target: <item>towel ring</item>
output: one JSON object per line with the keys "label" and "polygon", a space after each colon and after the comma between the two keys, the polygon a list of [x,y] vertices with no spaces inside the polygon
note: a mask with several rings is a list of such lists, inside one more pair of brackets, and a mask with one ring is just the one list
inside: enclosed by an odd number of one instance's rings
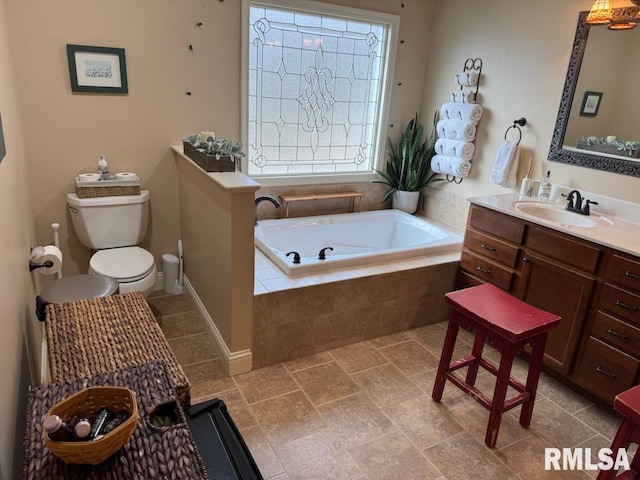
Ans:
{"label": "towel ring", "polygon": [[520,127],[526,125],[526,119],[522,117],[520,119],[514,120],[513,125],[509,127],[508,128],[505,132],[504,139],[507,140],[507,136],[510,130],[515,128],[518,132],[518,139],[516,143],[518,146],[522,138],[522,131]]}
{"label": "towel ring", "polygon": [[463,178],[461,177],[459,178],[453,175],[449,174],[446,175],[446,180],[451,183],[454,183],[459,184],[462,182]]}

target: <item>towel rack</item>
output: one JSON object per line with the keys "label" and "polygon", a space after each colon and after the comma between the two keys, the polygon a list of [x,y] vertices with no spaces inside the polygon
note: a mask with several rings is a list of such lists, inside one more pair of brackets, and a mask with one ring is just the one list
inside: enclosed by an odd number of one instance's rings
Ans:
{"label": "towel rack", "polygon": [[[477,95],[481,78],[481,75],[483,63],[481,58],[468,58],[465,62],[463,68],[463,72],[472,72],[474,71],[478,73],[478,80],[475,86],[474,98],[477,99]],[[460,90],[463,90],[463,85],[460,85]]]}
{"label": "towel rack", "polygon": [[[479,87],[482,75],[482,71],[483,63],[482,58],[467,58],[464,63],[462,73],[469,73],[473,72],[478,74],[478,79],[474,86],[476,87],[471,93],[468,85],[459,84],[459,90],[463,92],[461,95],[464,103],[466,95],[473,95],[473,100],[469,103],[475,103],[477,102]],[[460,184],[464,177],[460,177],[450,174],[446,174],[446,180],[451,183]],[[452,94],[452,101],[456,102],[455,94]],[[468,90],[465,90],[465,86]]]}
{"label": "towel rack", "polygon": [[522,138],[522,131],[520,127],[522,127],[526,125],[526,119],[523,117],[520,118],[513,121],[513,125],[507,128],[505,132],[504,139],[507,140],[507,136],[510,130],[515,129],[517,130],[518,134],[518,139],[516,143],[518,146]]}

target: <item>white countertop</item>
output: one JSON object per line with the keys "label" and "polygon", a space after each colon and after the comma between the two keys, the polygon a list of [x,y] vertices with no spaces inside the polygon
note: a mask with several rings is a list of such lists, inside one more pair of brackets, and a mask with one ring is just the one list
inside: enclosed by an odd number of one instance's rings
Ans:
{"label": "white countertop", "polygon": [[[473,204],[494,210],[580,238],[634,255],[640,256],[640,222],[640,205],[633,204],[603,196],[589,195],[584,192],[583,197],[599,201],[598,208],[592,207],[593,217],[601,217],[613,223],[613,225],[603,222],[595,227],[579,227],[571,225],[565,225],[537,218],[523,213],[515,208],[516,202],[521,201],[535,202],[537,198],[522,196],[514,193],[470,198],[469,201]],[[563,201],[551,202],[562,207],[567,200],[561,199]],[[607,213],[614,211],[616,215]]]}
{"label": "white countertop", "polygon": [[174,145],[171,148],[180,158],[200,171],[227,191],[234,192],[255,191],[260,188],[260,184],[251,178],[242,173],[237,171],[233,172],[206,172],[200,168],[197,164],[184,154],[182,145]]}

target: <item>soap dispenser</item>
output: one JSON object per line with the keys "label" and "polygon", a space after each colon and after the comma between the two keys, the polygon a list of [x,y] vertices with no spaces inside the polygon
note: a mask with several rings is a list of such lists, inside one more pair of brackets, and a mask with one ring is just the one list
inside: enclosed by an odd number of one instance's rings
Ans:
{"label": "soap dispenser", "polygon": [[109,170],[105,155],[98,155],[98,165],[97,172],[100,176],[100,180],[109,180]]}
{"label": "soap dispenser", "polygon": [[551,191],[552,185],[550,178],[550,171],[547,171],[547,173],[540,183],[538,191],[538,199],[543,201],[549,200]]}

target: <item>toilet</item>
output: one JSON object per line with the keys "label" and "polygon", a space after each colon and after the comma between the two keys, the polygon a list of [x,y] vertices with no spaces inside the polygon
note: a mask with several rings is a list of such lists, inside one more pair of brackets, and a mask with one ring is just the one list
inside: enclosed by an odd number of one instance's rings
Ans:
{"label": "toilet", "polygon": [[157,268],[152,253],[136,245],[144,238],[147,229],[149,213],[149,190],[143,190],[137,195],[129,195],[86,198],[79,198],[76,193],[67,193],[67,201],[74,229],[81,243],[88,248],[96,251],[92,256],[89,263],[89,274],[96,274],[115,279],[118,283],[119,293],[139,291],[146,297],[153,291],[157,277]]}

